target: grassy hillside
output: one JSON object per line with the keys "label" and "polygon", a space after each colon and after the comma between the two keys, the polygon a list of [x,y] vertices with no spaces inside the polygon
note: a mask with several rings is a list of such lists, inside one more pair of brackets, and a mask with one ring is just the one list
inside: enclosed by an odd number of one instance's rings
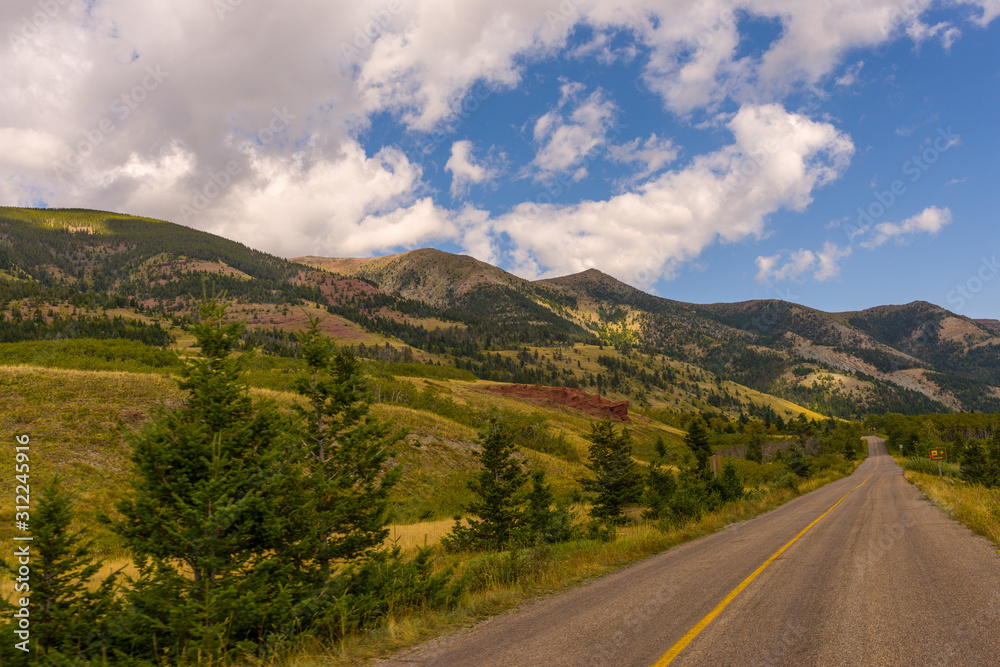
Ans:
{"label": "grassy hillside", "polygon": [[793,416],[803,411],[851,419],[884,412],[923,413],[961,409],[1000,410],[1000,331],[923,302],[834,314],[780,301],[698,305],[651,296],[594,269],[570,276],[531,282],[473,258],[427,249],[368,259],[299,258],[302,264],[267,255],[223,238],[167,222],[97,211],[1,208],[0,213],[0,342],[46,341],[70,338],[124,339],[176,349],[183,354],[193,340],[188,330],[195,317],[194,306],[205,292],[225,293],[231,309],[248,325],[244,343],[274,356],[293,357],[298,353],[295,336],[309,317],[324,316],[325,332],[354,347],[360,356],[389,362],[440,364],[462,369],[483,380],[577,387],[631,403],[635,409],[672,412],[715,411],[733,419],[774,406]]}

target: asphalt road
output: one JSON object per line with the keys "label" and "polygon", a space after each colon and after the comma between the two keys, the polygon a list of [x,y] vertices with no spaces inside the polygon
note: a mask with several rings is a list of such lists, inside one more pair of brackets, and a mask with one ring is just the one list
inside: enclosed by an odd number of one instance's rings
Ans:
{"label": "asphalt road", "polygon": [[1000,665],[1000,556],[993,545],[969,531],[922,498],[885,451],[883,440],[869,437],[869,458],[850,476],[798,498],[769,513],[680,546],[568,592],[534,601],[455,635],[431,642],[378,664],[387,665],[561,666],[566,665]]}

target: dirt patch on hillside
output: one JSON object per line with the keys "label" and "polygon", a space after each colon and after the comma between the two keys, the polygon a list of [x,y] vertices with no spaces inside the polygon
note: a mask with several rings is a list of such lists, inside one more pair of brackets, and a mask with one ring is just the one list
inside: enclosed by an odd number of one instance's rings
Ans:
{"label": "dirt patch on hillside", "polygon": [[527,385],[514,384],[510,385],[499,385],[486,387],[485,390],[526,400],[547,407],[569,407],[599,418],[626,423],[633,423],[628,411],[629,401],[610,401],[598,395],[591,395],[581,390],[563,387],[550,387],[538,385]]}
{"label": "dirt patch on hillside", "polygon": [[949,392],[943,390],[927,377],[927,372],[923,369],[914,369],[907,369],[887,374],[884,378],[901,386],[924,394],[933,399],[938,401],[955,410],[962,410],[962,403]]}
{"label": "dirt patch on hillside", "polygon": [[954,342],[963,343],[982,340],[988,336],[983,331],[970,321],[955,317],[946,317],[941,323],[941,327],[938,334],[940,339]]}

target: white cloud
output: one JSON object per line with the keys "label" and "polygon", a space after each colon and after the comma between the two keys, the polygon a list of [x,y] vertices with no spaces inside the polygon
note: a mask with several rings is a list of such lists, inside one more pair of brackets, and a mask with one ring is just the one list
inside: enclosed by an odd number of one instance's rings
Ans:
{"label": "white cloud", "polygon": [[788,259],[783,264],[781,263],[782,255],[780,254],[768,257],[757,257],[758,272],[755,278],[759,281],[776,281],[799,280],[802,274],[816,266],[816,254],[809,250],[801,249],[792,253]]}
{"label": "white cloud", "polygon": [[840,275],[841,268],[840,261],[849,257],[852,253],[852,249],[848,247],[841,248],[831,242],[825,242],[822,250],[817,255],[818,266],[814,275],[814,279],[821,282],[829,280]]}
{"label": "white cloud", "polygon": [[625,163],[638,162],[643,164],[643,168],[636,178],[641,179],[653,173],[660,171],[663,167],[677,159],[678,149],[670,139],[657,137],[654,132],[642,142],[638,137],[632,141],[622,145],[609,146],[608,151],[609,157],[615,161]]}
{"label": "white cloud", "polygon": [[[551,54],[563,46],[572,27],[583,18],[582,12],[572,11],[565,20],[553,20],[545,14],[547,9],[533,0],[510,0],[499,5],[491,3],[455,3],[444,0],[418,0],[404,5],[400,20],[409,22],[402,29],[384,32],[361,59],[357,80],[358,90],[368,113],[387,109],[399,113],[407,125],[428,131],[455,112],[467,91],[479,80],[501,88],[512,87],[520,81],[524,61]],[[379,0],[357,3],[360,15],[369,10],[382,8]]]}
{"label": "white cloud", "polygon": [[921,42],[939,35],[943,46],[947,50],[961,36],[961,31],[948,22],[940,22],[932,26],[924,23],[918,20],[913,20],[906,25],[906,34],[915,42],[919,44]]}
{"label": "white cloud", "polygon": [[[586,176],[586,169],[581,167],[581,163],[605,143],[605,137],[613,122],[615,106],[599,88],[585,99],[578,101],[585,87],[578,83],[564,83],[561,88],[561,98],[557,108],[543,115],[535,124],[533,137],[540,147],[532,163],[536,169],[536,179],[545,179],[570,170],[574,171],[574,181]],[[563,112],[566,107],[571,107],[568,113]]]}
{"label": "white cloud", "polygon": [[50,133],[23,128],[6,128],[0,127],[0,146],[4,146],[0,154],[0,170],[42,171],[49,168],[67,148],[57,137]]}
{"label": "white cloud", "polygon": [[468,140],[462,140],[453,142],[450,156],[445,166],[445,170],[452,172],[451,196],[456,197],[463,193],[470,183],[480,183],[495,176],[494,172],[481,164],[476,164],[471,157],[472,149],[472,142]]}
{"label": "white cloud", "polygon": [[904,242],[917,233],[928,233],[934,236],[945,226],[952,222],[952,215],[950,209],[931,206],[898,224],[889,222],[876,224],[874,228],[875,237],[862,242],[861,246],[867,249],[874,249],[893,239]]}
{"label": "white cloud", "polygon": [[729,242],[763,234],[765,216],[781,208],[803,209],[811,200],[813,190],[841,174],[854,150],[850,139],[828,124],[815,122],[774,105],[744,106],[728,124],[735,143],[710,153],[698,156],[684,169],[666,172],[638,189],[603,201],[586,201],[566,206],[522,204],[494,222],[495,232],[506,234],[517,250],[510,256],[519,274],[531,276],[571,273],[597,267],[633,284],[648,286],[662,276],[671,274],[681,262],[695,257],[716,239]]}
{"label": "white cloud", "polygon": [[[24,24],[42,6],[34,0],[0,2],[0,35],[16,37],[0,40],[0,196],[5,204],[45,200],[51,205],[111,209],[181,221],[180,210],[236,163],[227,183],[190,216],[190,224],[278,254],[305,254],[322,245],[334,254],[367,253],[449,237],[485,256],[497,255],[496,234],[510,231],[515,264],[543,273],[604,265],[621,277],[648,284],[718,239],[730,241],[762,234],[766,215],[782,207],[800,210],[810,202],[814,189],[839,176],[851,155],[851,141],[831,125],[789,114],[780,107],[782,92],[817,83],[837,71],[856,50],[896,40],[921,15],[931,0],[832,0],[822,3],[781,0],[567,1],[557,5],[521,0],[496,3],[413,0],[390,12],[384,0],[302,0],[294,6],[240,3],[222,16],[205,0],[180,0],[167,4],[110,0],[62,3],[41,27]],[[733,144],[695,157],[684,168],[660,173],[674,158],[664,138],[626,147],[653,179],[638,190],[600,201],[536,208],[523,203],[508,217],[475,210],[447,211],[429,199],[423,169],[392,146],[365,153],[357,139],[376,113],[389,113],[414,132],[441,131],[446,138],[473,85],[489,93],[516,87],[530,64],[561,53],[569,35],[583,26],[595,35],[575,56],[621,61],[640,53],[643,82],[672,111],[682,115],[731,100],[741,109],[729,123]],[[546,175],[564,170],[580,179],[606,139],[616,107],[599,89],[587,96],[579,84],[566,87],[562,104],[537,122],[536,170]],[[740,12],[781,22],[780,36],[759,56],[738,58]],[[453,187],[476,182],[478,168],[491,169],[469,152],[450,161]],[[1000,13],[998,0],[983,1],[976,21],[985,26]],[[83,158],[58,181],[53,171],[58,162],[73,153]],[[142,87],[151,67],[166,74],[155,87]],[[290,116],[277,132],[271,127],[277,110]],[[931,27],[932,37],[946,39],[951,27]],[[112,126],[89,143],[106,119]],[[927,38],[916,26],[913,39]]]}
{"label": "white cloud", "polygon": [[[454,231],[448,216],[432,205],[428,198],[418,198],[421,170],[396,149],[385,149],[368,158],[357,142],[344,142],[337,154],[328,158],[320,151],[304,151],[288,159],[258,154],[251,158],[244,180],[224,190],[209,213],[219,234],[240,239],[254,247],[265,247],[280,255],[325,254],[336,256],[364,255],[451,237]],[[192,225],[200,226],[202,213],[193,213]],[[183,204],[192,206],[190,197]]]}
{"label": "white cloud", "polygon": [[1000,14],[1000,0],[958,0],[959,4],[972,5],[981,11],[981,14],[974,19],[977,24],[983,27],[987,25]]}
{"label": "white cloud", "polygon": [[859,61],[846,69],[844,73],[840,77],[836,78],[835,83],[839,86],[849,87],[855,83],[864,65],[864,61]]}
{"label": "white cloud", "polygon": [[791,253],[783,261],[784,253],[768,256],[759,256],[756,261],[758,271],[755,277],[760,282],[799,281],[805,274],[812,273],[812,278],[820,283],[839,276],[841,269],[841,261],[851,255],[852,251],[850,247],[842,248],[831,242],[825,242],[822,250],[816,252],[806,249],[800,249]]}

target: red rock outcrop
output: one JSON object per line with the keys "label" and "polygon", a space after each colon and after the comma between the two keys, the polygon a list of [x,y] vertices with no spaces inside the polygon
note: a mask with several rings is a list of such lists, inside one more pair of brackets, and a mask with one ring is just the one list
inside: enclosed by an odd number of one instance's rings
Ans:
{"label": "red rock outcrop", "polygon": [[558,406],[566,406],[600,418],[631,424],[631,419],[628,411],[629,401],[610,401],[598,395],[591,395],[581,390],[563,387],[550,387],[538,385],[527,385],[514,384],[490,386],[485,390],[527,400],[547,407]]}

